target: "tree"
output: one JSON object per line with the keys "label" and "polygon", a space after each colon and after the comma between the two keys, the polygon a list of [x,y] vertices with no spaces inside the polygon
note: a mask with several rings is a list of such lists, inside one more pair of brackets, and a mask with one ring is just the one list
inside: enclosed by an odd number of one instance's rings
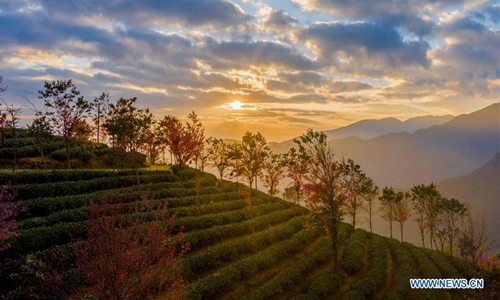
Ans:
{"label": "tree", "polygon": [[345,171],[341,162],[337,162],[333,149],[328,145],[325,134],[321,132],[315,132],[309,129],[306,133],[294,140],[298,147],[298,151],[299,157],[307,167],[307,172],[304,176],[304,188],[308,196],[308,206],[311,213],[309,218],[313,225],[322,225],[330,235],[332,245],[334,262],[334,269],[338,269],[339,265],[338,254],[338,230],[340,222],[342,218],[342,210],[346,203],[347,197],[346,181],[344,177]]}
{"label": "tree", "polygon": [[481,248],[487,248],[488,237],[486,231],[486,227],[485,218],[480,218],[480,222],[474,215],[471,207],[469,205],[466,209],[464,214],[461,219],[461,224],[462,230],[459,238],[458,245],[459,251],[462,258],[470,261],[475,264],[477,263],[481,253]]}
{"label": "tree", "polygon": [[[5,145],[6,132],[8,127],[7,126],[7,115],[8,114],[4,113],[0,110],[0,131],[1,145],[2,149]],[[3,78],[4,77],[0,76],[0,94],[6,91],[6,87],[4,87],[2,83],[3,82]]]}
{"label": "tree", "polygon": [[12,136],[14,140],[14,147],[13,168],[13,172],[17,167],[17,139],[16,141],[17,133],[17,127],[19,120],[19,115],[21,111],[21,107],[14,108],[14,105],[8,105],[6,101],[3,98],[2,101],[5,106],[6,114],[1,114],[2,116],[0,120],[1,123],[5,123],[5,127],[12,132]]}
{"label": "tree", "polygon": [[173,299],[178,297],[185,298],[186,294],[185,285],[173,266],[189,249],[189,244],[182,243],[183,233],[175,235],[172,232],[176,215],[168,215],[166,203],[157,208],[154,221],[146,223],[136,221],[130,224],[120,215],[124,212],[110,205],[105,197],[100,204],[93,203],[89,209],[90,216],[87,240],[80,240],[74,247],[76,258],[76,270],[83,275],[84,285],[75,293],[79,300],[83,295],[94,295],[101,299],[146,299],[166,289],[170,289],[178,294]]}
{"label": "tree", "polygon": [[218,170],[219,174],[220,181],[222,182],[225,170],[230,166],[229,149],[228,145],[221,139],[213,138],[215,137],[211,137],[207,139],[207,152],[208,164],[214,167]]}
{"label": "tree", "polygon": [[254,134],[248,131],[242,136],[242,143],[236,144],[233,155],[230,159],[237,160],[238,169],[238,173],[245,178],[248,184],[248,194],[246,198],[249,204],[251,211],[253,210],[251,189],[256,178],[260,176],[266,159],[267,158],[269,149],[266,145],[266,139],[260,133]]}
{"label": "tree", "polygon": [[102,125],[105,121],[108,115],[109,109],[109,93],[103,93],[97,97],[95,97],[92,105],[95,110],[92,116],[93,121],[96,126],[96,142],[99,144],[105,141],[106,134],[106,130]]}
{"label": "tree", "polygon": [[438,204],[438,208],[440,212],[441,218],[441,223],[443,227],[443,234],[448,238],[448,244],[450,248],[450,255],[453,255],[455,237],[459,234],[458,225],[460,220],[465,214],[467,209],[461,202],[454,198],[449,199],[447,198],[442,198]]}
{"label": "tree", "polygon": [[296,148],[292,147],[289,151],[287,156],[288,162],[286,169],[287,175],[292,181],[289,185],[285,190],[284,198],[288,200],[297,204],[300,204],[304,197],[303,187],[304,183],[304,177],[308,170],[307,161],[301,159],[299,154]]}
{"label": "tree", "polygon": [[204,149],[205,143],[205,130],[197,115],[194,111],[190,111],[192,112],[188,116],[189,122],[186,123],[188,134],[190,138],[190,143],[192,148],[193,154],[195,161],[195,167],[199,169],[198,162],[201,158]]}
{"label": "tree", "polygon": [[51,127],[50,122],[46,113],[37,109],[33,102],[31,102],[26,96],[25,99],[32,107],[31,111],[32,110],[35,114],[35,118],[33,119],[31,124],[27,126],[28,132],[28,136],[32,139],[32,143],[37,146],[45,168],[46,168],[46,164],[44,159],[44,144],[50,140],[53,136]]}
{"label": "tree", "polygon": [[152,113],[150,113],[148,108],[142,109],[135,106],[137,98],[121,98],[117,100],[115,104],[110,104],[108,114],[103,126],[111,137],[112,141],[112,147],[117,147],[125,151],[133,152],[137,152],[144,142],[144,137],[151,125],[153,121]]}
{"label": "tree", "polygon": [[347,163],[344,163],[344,168],[345,168],[348,192],[348,196],[345,209],[346,213],[351,218],[353,227],[355,228],[356,222],[357,212],[363,208],[363,199],[360,195],[363,187],[364,179],[367,176],[363,173],[362,173],[359,165],[354,163],[354,160],[348,159]]}
{"label": "tree", "polygon": [[392,238],[393,236],[392,223],[394,221],[395,213],[396,201],[398,200],[398,196],[392,187],[384,187],[382,194],[379,198],[379,199],[381,203],[380,210],[382,213],[382,218],[388,222],[389,223],[390,231],[390,237]]}
{"label": "tree", "polygon": [[360,192],[360,197],[366,202],[367,206],[366,205],[366,210],[368,213],[370,232],[373,233],[372,226],[372,218],[374,210],[374,202],[377,198],[379,194],[379,187],[374,184],[373,180],[365,176],[363,180],[363,183]]}
{"label": "tree", "polygon": [[236,181],[239,182],[239,178],[242,174],[243,170],[243,166],[242,153],[241,148],[239,143],[233,143],[235,144],[231,144],[227,145],[228,150],[229,166],[231,170],[230,174],[231,178],[236,178]]}
{"label": "tree", "polygon": [[189,120],[184,127],[181,122],[174,116],[165,116],[163,120],[160,121],[160,126],[165,133],[163,137],[165,143],[169,148],[179,166],[184,167],[190,160],[199,158],[203,150],[205,137],[204,134],[204,129],[195,112],[193,110],[188,116]]}
{"label": "tree", "polygon": [[10,247],[10,244],[5,240],[20,235],[15,231],[17,228],[17,223],[15,219],[18,213],[22,210],[20,201],[14,201],[15,195],[9,191],[10,185],[10,181],[6,184],[2,185],[0,192],[0,251],[4,250]]}
{"label": "tree", "polygon": [[70,78],[70,80],[59,80],[50,82],[46,81],[44,86],[45,90],[40,90],[39,93],[40,94],[39,99],[43,99],[46,107],[51,110],[47,113],[55,131],[60,134],[64,138],[66,153],[68,168],[71,168],[69,150],[74,137],[76,125],[86,117],[92,106],[80,94]]}
{"label": "tree", "polygon": [[423,229],[428,229],[430,236],[430,246],[433,250],[433,242],[437,250],[436,234],[437,226],[439,218],[439,212],[438,203],[441,198],[441,196],[435,185],[432,182],[429,186],[423,185],[413,186],[411,190],[412,196],[413,205],[418,214],[417,222],[419,222],[419,228],[421,231],[422,241],[423,239]]}
{"label": "tree", "polygon": [[268,193],[272,196],[276,196],[280,191],[276,188],[279,184],[286,176],[286,166],[288,162],[286,155],[282,154],[277,154],[270,152],[266,159],[263,166],[263,173],[261,178],[265,187],[269,189]]}
{"label": "tree", "polygon": [[398,192],[397,194],[396,192],[396,197],[394,213],[394,219],[398,224],[400,229],[401,241],[402,242],[403,242],[403,238],[404,226],[405,222],[411,217],[411,209],[409,200],[410,196],[409,193]]}

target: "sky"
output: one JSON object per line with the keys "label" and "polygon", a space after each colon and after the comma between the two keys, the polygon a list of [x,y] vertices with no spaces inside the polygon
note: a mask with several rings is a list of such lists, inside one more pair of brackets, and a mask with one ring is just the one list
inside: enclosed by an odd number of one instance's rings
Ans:
{"label": "sky", "polygon": [[184,118],[192,109],[198,114],[209,135],[226,138],[240,138],[245,131],[260,132],[270,141],[283,141],[302,134],[306,129],[325,130],[347,125],[359,120],[395,117],[404,120],[415,116],[469,113],[500,101],[500,6],[498,1],[466,0],[398,0],[376,1],[354,0],[270,0],[266,1],[186,0],[83,0],[75,1],[37,0],[0,0],[0,73],[8,90],[0,96],[10,104],[23,106],[23,117],[26,123],[32,114],[23,96],[42,106],[37,94],[46,80],[71,79],[88,101],[107,91],[112,99],[138,97],[137,106],[149,107],[156,116],[173,115]]}

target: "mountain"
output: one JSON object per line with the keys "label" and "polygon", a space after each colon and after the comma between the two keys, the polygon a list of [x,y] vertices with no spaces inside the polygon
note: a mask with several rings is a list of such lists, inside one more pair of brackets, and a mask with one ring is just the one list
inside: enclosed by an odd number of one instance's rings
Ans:
{"label": "mountain", "polygon": [[500,249],[500,160],[500,151],[488,162],[479,168],[471,172],[458,177],[450,178],[437,183],[437,188],[444,197],[460,199],[466,203],[470,203],[473,207],[477,216],[484,216],[489,236],[496,241],[491,250],[492,253],[498,253]]}
{"label": "mountain", "polygon": [[372,119],[359,121],[344,127],[338,128],[333,130],[323,131],[327,136],[328,140],[339,139],[354,136],[364,139],[368,139],[390,133],[403,132],[413,133],[419,129],[427,128],[436,125],[442,124],[452,119],[454,117],[450,115],[446,115],[444,116],[423,116],[409,119],[403,122],[395,118],[387,118],[376,120]]}
{"label": "mountain", "polygon": [[411,133],[402,132],[389,134],[367,140],[354,137],[332,141],[331,143],[337,153],[343,154],[357,162],[376,183],[383,186],[388,185],[404,188],[417,184],[435,182],[451,177],[458,176],[471,171],[484,164],[500,150],[500,104],[496,103],[476,112],[459,116],[443,124],[434,126]]}
{"label": "mountain", "polygon": [[[484,164],[500,150],[500,104],[496,103],[478,111],[458,116],[445,123],[418,130],[412,133],[406,132],[400,132],[387,134],[366,140],[359,137],[351,137],[329,141],[339,157],[345,156],[353,159],[379,186],[391,186],[399,188],[408,188],[415,184],[437,182],[447,178],[459,176],[472,171]],[[288,141],[280,144],[270,144],[271,148],[279,152],[284,152],[292,144]]]}

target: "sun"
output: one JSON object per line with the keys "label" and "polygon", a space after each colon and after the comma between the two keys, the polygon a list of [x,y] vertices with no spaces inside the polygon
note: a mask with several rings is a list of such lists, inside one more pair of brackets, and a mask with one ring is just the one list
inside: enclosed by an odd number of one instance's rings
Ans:
{"label": "sun", "polygon": [[235,101],[234,101],[228,104],[231,109],[235,110],[239,110],[241,109],[243,105],[244,104],[237,100]]}

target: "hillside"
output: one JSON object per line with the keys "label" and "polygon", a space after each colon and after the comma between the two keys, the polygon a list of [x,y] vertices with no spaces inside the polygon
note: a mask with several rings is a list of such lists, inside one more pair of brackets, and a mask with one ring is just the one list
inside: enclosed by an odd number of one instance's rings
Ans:
{"label": "hillside", "polygon": [[332,130],[323,131],[327,136],[328,140],[340,139],[350,137],[357,137],[363,139],[368,139],[391,133],[402,132],[412,133],[420,129],[428,128],[429,127],[442,124],[451,120],[454,116],[448,115],[443,116],[425,116],[412,118],[405,121],[401,121],[395,118],[387,118],[376,120],[362,120],[346,126]]}
{"label": "hillside", "polygon": [[[455,299],[464,294],[462,290],[411,290],[408,283],[410,278],[482,278],[485,274],[477,274],[475,268],[459,259],[357,229],[345,224],[341,225],[340,272],[333,273],[330,241],[320,229],[304,229],[307,209],[253,190],[253,212],[240,193],[242,185],[225,181],[221,190],[214,176],[205,174],[201,181],[201,187],[195,188],[193,172],[187,169],[174,175],[167,172],[141,172],[138,177],[142,185],[137,186],[137,178],[124,172],[98,171],[69,171],[1,173],[0,180],[11,179],[18,194],[27,208],[20,225],[20,236],[11,240],[12,248],[0,253],[0,292],[6,293],[15,286],[18,293],[38,290],[22,279],[34,258],[69,253],[73,240],[85,236],[88,200],[110,194],[114,203],[139,207],[151,207],[151,203],[168,202],[170,212],[178,212],[175,228],[184,227],[185,239],[191,243],[191,251],[179,261],[182,274],[186,281],[189,299],[329,299]],[[149,210],[136,215],[147,217]]]}
{"label": "hillside", "polygon": [[464,202],[472,204],[477,214],[484,216],[490,238],[496,239],[496,243],[492,246],[491,253],[496,253],[500,252],[500,158],[500,151],[488,162],[479,168],[471,172],[461,176],[447,179],[436,184],[442,195],[449,198],[453,197],[459,199],[463,199]]}
{"label": "hillside", "polygon": [[363,140],[359,138],[348,138],[336,140],[331,143],[337,153],[349,157],[362,166],[363,170],[379,185],[384,186],[388,185],[400,188],[407,188],[415,184],[436,182],[444,179],[461,175],[474,170],[484,164],[500,150],[500,104],[496,103],[476,112],[459,116],[446,123],[419,130],[413,133],[393,133],[367,140]]}

